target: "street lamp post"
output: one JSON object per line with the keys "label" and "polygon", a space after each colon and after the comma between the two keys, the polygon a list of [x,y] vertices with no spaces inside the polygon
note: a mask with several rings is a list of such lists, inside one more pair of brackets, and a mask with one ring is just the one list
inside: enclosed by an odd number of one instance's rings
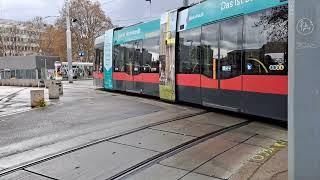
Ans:
{"label": "street lamp post", "polygon": [[151,7],[152,9],[152,0],[147,0],[145,1],[150,3],[149,14],[150,18],[152,13]]}
{"label": "street lamp post", "polygon": [[68,68],[68,77],[69,83],[73,83],[73,77],[72,60],[72,45],[71,30],[70,13],[70,0],[67,0],[66,3],[66,8],[67,12],[66,19],[67,31],[66,29],[67,45],[67,50]]}
{"label": "street lamp post", "polygon": [[41,77],[43,73],[43,76],[45,76],[40,79],[43,79],[45,87],[46,89],[46,85],[45,81],[47,80],[48,74],[47,63],[47,59],[45,58],[46,59],[41,59],[41,61],[44,61],[44,71],[45,72],[41,73]]}

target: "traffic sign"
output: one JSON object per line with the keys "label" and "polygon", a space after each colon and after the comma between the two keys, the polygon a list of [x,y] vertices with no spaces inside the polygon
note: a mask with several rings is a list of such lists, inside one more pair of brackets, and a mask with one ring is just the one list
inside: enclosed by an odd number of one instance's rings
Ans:
{"label": "traffic sign", "polygon": [[79,54],[80,57],[84,57],[85,56],[85,52],[84,51],[80,51]]}

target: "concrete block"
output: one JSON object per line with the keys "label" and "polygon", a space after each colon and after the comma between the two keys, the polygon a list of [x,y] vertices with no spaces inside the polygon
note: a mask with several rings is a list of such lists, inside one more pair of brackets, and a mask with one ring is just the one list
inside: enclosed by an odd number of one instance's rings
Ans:
{"label": "concrete block", "polygon": [[59,86],[59,94],[62,95],[64,94],[63,87],[63,85],[62,82]]}
{"label": "concrete block", "polygon": [[41,103],[41,101],[44,101],[44,90],[30,90],[31,100],[31,107],[39,107]]}
{"label": "concrete block", "polygon": [[22,85],[23,83],[23,87],[27,87],[28,85],[28,84],[27,80],[23,80]]}
{"label": "concrete block", "polygon": [[20,86],[25,87],[26,85],[26,80],[21,80],[20,82]]}
{"label": "concrete block", "polygon": [[60,96],[59,87],[54,81],[51,81],[48,87],[49,91],[49,99],[59,99]]}
{"label": "concrete block", "polygon": [[28,86],[26,87],[32,87],[32,80],[28,80]]}
{"label": "concrete block", "polygon": [[37,87],[38,85],[38,84],[37,80],[32,80],[32,87]]}

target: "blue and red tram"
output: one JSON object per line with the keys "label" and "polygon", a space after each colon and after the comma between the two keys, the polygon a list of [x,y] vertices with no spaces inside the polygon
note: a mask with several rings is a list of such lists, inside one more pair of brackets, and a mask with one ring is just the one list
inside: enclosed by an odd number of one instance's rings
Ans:
{"label": "blue and red tram", "polygon": [[104,37],[104,89],[115,90],[159,97],[165,101],[183,102],[259,116],[281,120],[287,120],[288,68],[288,8],[287,1],[279,0],[208,0],[187,8],[169,11],[162,15],[160,19],[127,27],[119,28],[107,31]]}

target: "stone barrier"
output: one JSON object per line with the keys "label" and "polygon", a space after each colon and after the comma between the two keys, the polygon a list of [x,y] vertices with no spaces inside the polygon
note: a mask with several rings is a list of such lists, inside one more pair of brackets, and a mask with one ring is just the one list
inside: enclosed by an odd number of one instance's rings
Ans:
{"label": "stone barrier", "polygon": [[58,85],[56,81],[51,81],[48,87],[49,91],[49,99],[59,99],[60,97],[59,85]]}
{"label": "stone barrier", "polygon": [[44,101],[44,90],[30,90],[31,100],[31,107],[33,108],[37,107],[41,107],[41,105]]}
{"label": "stone barrier", "polygon": [[51,81],[49,80],[45,80],[47,81],[32,79],[28,80],[20,79],[0,79],[0,86],[10,86],[27,87],[47,87],[49,86]]}

